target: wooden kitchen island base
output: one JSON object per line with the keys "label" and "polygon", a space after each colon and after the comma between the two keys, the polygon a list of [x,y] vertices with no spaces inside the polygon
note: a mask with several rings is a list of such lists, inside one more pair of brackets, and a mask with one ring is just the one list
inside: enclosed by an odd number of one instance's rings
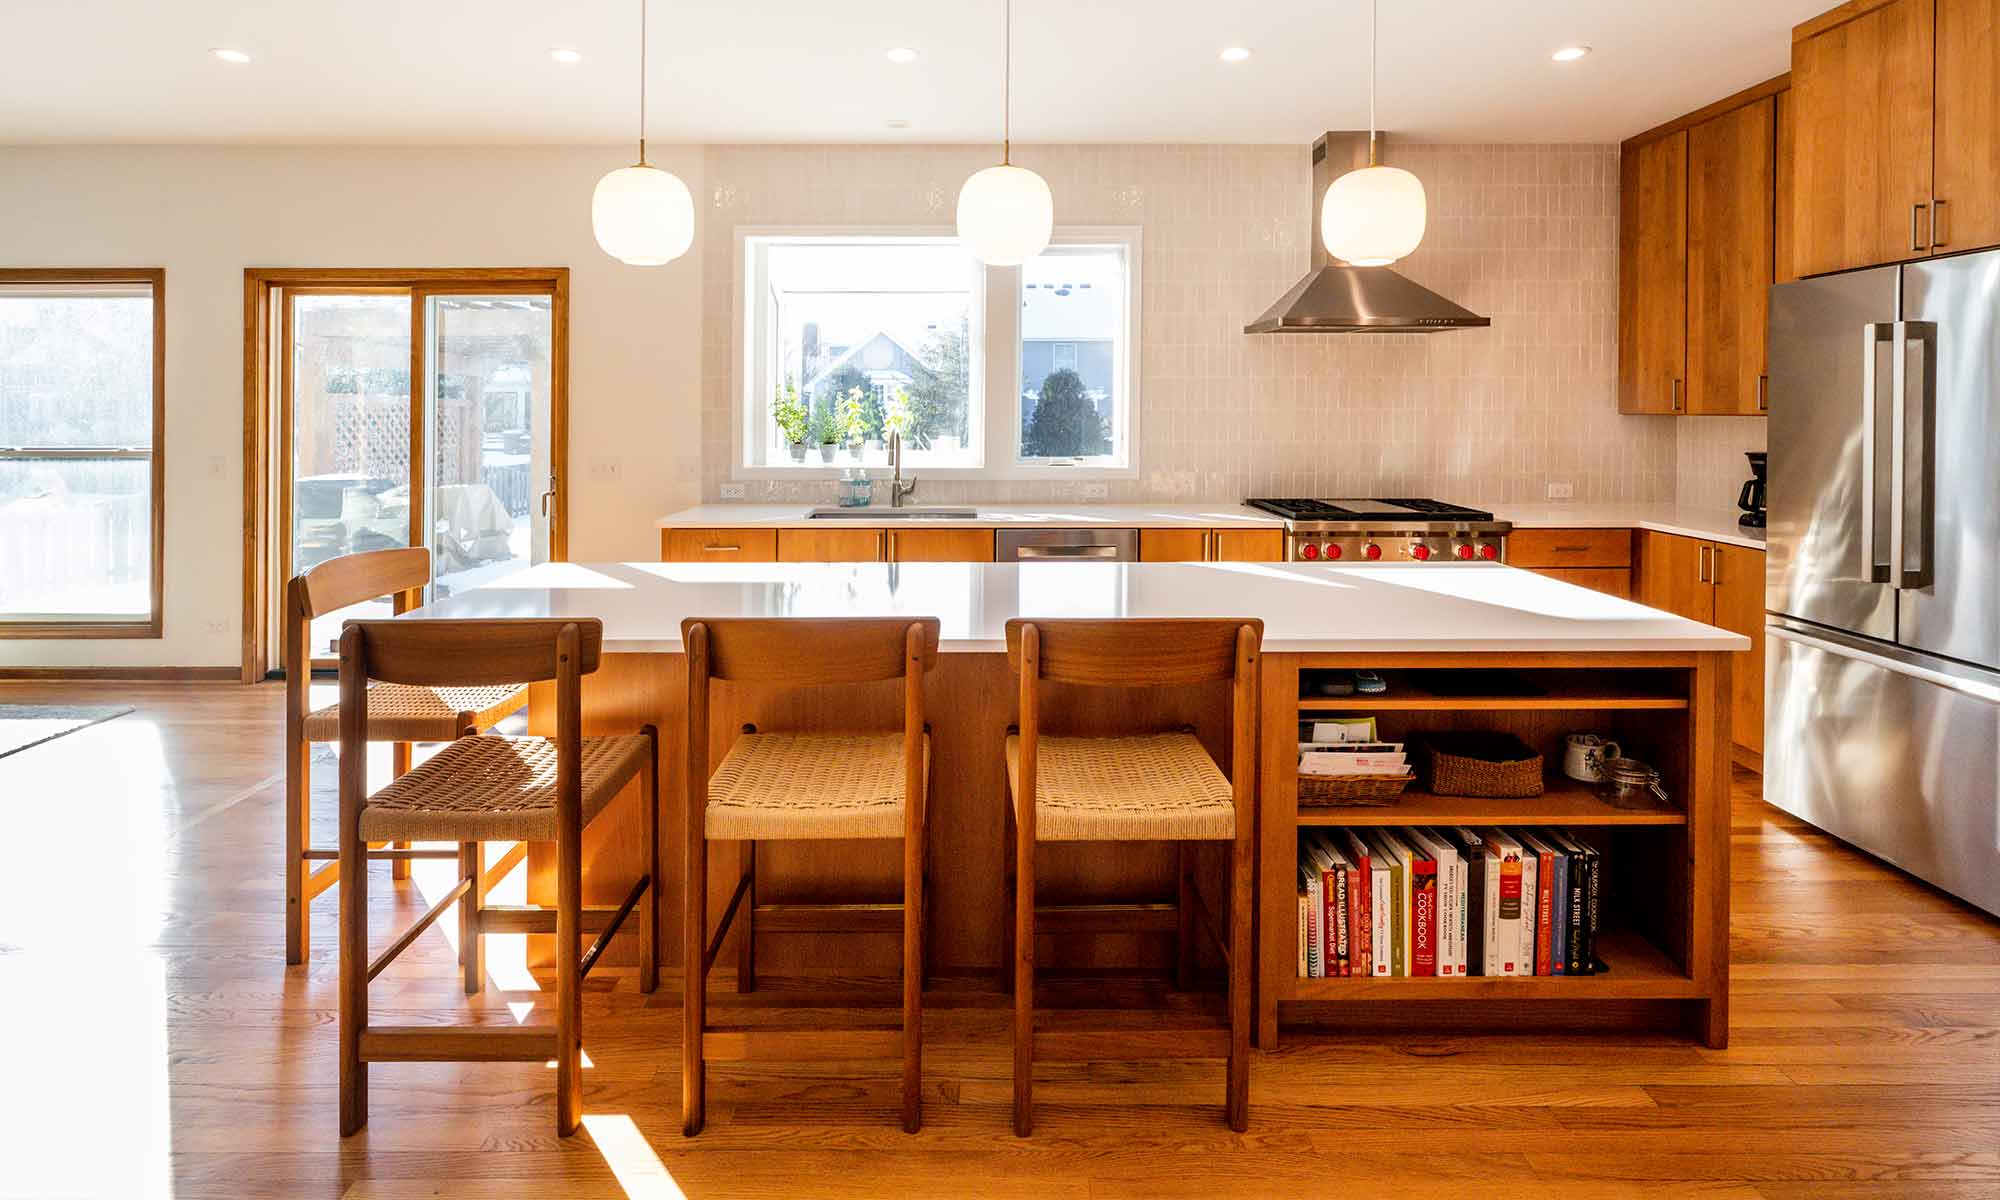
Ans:
{"label": "wooden kitchen island base", "polygon": [[[944,623],[937,666],[925,682],[933,748],[926,956],[938,999],[1002,986],[1004,745],[1016,695],[999,630],[1009,616],[1258,617],[1264,619],[1256,770],[1258,795],[1256,1039],[1272,1049],[1284,1024],[1579,1027],[1672,1023],[1714,1047],[1727,1041],[1727,777],[1731,654],[1749,645],[1742,637],[1503,566],[1355,567],[1218,563],[1070,565],[952,564],[669,564],[551,565],[549,588],[477,589],[412,615],[602,616],[607,626],[604,666],[583,683],[586,734],[625,732],[652,722],[661,730],[662,861],[681,862],[685,672],[677,626],[683,616],[935,615]],[[1297,978],[1297,860],[1301,825],[1553,826],[1592,842],[1608,861],[1598,975],[1520,978]],[[1384,741],[1440,730],[1506,731],[1531,744],[1547,762],[1547,791],[1532,800],[1461,800],[1411,790],[1386,808],[1299,808],[1297,786],[1298,721],[1317,715],[1373,715]],[[766,844],[757,850],[752,921],[737,921],[716,960],[726,988],[739,937],[754,937],[759,975],[839,981],[896,975],[901,955],[894,923],[886,918],[857,933],[812,932],[786,906],[809,902],[888,904],[900,898],[902,861],[895,841]],[[1177,851],[1171,844],[1045,844],[1036,871],[1043,904],[1157,904],[1137,914],[1084,910],[1064,928],[1043,920],[1036,959],[1051,971],[1170,973],[1176,962]],[[709,762],[719,761],[746,724],[768,731],[890,731],[900,727],[901,694],[893,684],[794,690],[721,684],[713,692]],[[1049,689],[1050,732],[1090,735],[1191,728],[1225,771],[1231,771],[1227,688],[1217,685],[1184,689]],[[1599,732],[1660,769],[1670,805],[1641,811],[1615,809],[1559,772],[1565,735]],[[586,903],[610,903],[642,859],[638,808],[624,797],[594,823],[585,842]],[[1387,694],[1302,699],[1304,673],[1325,668],[1372,669],[1388,680]],[[1222,851],[1202,846],[1191,864],[1209,912],[1227,895]],[[710,913],[724,912],[739,876],[723,843],[711,873]],[[671,970],[683,961],[678,922],[661,922],[661,963]],[[550,864],[530,850],[530,899],[552,892]],[[530,724],[546,731],[550,696],[532,694]],[[679,880],[669,873],[662,900],[677,912]]]}

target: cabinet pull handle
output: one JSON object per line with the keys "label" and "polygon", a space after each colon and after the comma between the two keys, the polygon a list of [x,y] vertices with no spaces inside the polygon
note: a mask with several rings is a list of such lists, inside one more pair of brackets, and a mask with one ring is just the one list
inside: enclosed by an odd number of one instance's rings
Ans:
{"label": "cabinet pull handle", "polygon": [[741,549],[740,545],[709,544],[702,547],[704,552],[739,552]]}
{"label": "cabinet pull handle", "polygon": [[1910,250],[1914,253],[1924,253],[1928,247],[1920,240],[1919,231],[1919,217],[1929,209],[1927,204],[1920,202],[1912,205],[1910,220]]}
{"label": "cabinet pull handle", "polygon": [[1710,546],[1703,544],[1698,547],[1698,577],[1697,582],[1705,584],[1710,582]]}
{"label": "cabinet pull handle", "polygon": [[1932,201],[1931,222],[1931,246],[1934,248],[1947,246],[1947,241],[1943,231],[1945,212],[1947,201],[1939,198]]}
{"label": "cabinet pull handle", "polygon": [[885,531],[885,537],[887,550],[885,561],[891,562],[896,561],[896,531]]}
{"label": "cabinet pull handle", "polygon": [[1761,374],[1757,377],[1756,394],[1756,407],[1758,412],[1768,412],[1768,398],[1767,394],[1768,382],[1768,375]]}
{"label": "cabinet pull handle", "polygon": [[1682,381],[1677,377],[1670,381],[1670,410],[1677,413],[1682,411]]}
{"label": "cabinet pull handle", "polygon": [[1710,583],[1718,587],[1721,585],[1720,570],[1722,559],[1719,547],[1710,547]]}
{"label": "cabinet pull handle", "polygon": [[1556,553],[1584,553],[1589,551],[1590,547],[1586,545],[1557,545],[1552,547],[1552,551]]}

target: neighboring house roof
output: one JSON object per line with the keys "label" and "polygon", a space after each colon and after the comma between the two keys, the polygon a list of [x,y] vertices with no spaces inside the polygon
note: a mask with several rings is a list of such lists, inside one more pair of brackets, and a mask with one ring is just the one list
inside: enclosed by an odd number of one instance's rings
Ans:
{"label": "neighboring house roof", "polygon": [[807,382],[804,389],[807,393],[815,392],[823,382],[848,364],[863,372],[893,371],[913,380],[934,378],[935,373],[898,339],[885,331],[879,331],[853,346],[813,375]]}

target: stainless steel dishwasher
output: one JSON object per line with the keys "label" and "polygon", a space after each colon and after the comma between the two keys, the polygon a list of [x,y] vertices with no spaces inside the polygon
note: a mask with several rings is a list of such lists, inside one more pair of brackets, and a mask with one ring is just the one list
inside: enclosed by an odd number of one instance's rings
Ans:
{"label": "stainless steel dishwasher", "polygon": [[1129,562],[1138,560],[1138,530],[1130,528],[1101,529],[1089,528],[1055,528],[1057,529],[1001,530],[996,535],[996,561]]}

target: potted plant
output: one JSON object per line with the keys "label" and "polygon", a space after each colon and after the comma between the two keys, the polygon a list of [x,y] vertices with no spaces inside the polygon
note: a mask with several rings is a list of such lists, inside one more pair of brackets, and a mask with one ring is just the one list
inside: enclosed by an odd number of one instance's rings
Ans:
{"label": "potted plant", "polygon": [[816,409],[811,415],[810,438],[819,444],[820,457],[823,464],[831,465],[834,459],[836,446],[839,439],[839,427],[832,403]]}
{"label": "potted plant", "polygon": [[902,388],[898,387],[891,394],[884,406],[882,428],[885,440],[891,435],[907,439],[913,420],[910,398]]}
{"label": "potted plant", "polygon": [[835,415],[835,422],[854,456],[859,461],[865,430],[864,397],[861,387],[851,388],[839,398]]}
{"label": "potted plant", "polygon": [[799,396],[796,385],[788,380],[775,396],[772,411],[773,420],[789,448],[793,463],[804,463],[809,415]]}

